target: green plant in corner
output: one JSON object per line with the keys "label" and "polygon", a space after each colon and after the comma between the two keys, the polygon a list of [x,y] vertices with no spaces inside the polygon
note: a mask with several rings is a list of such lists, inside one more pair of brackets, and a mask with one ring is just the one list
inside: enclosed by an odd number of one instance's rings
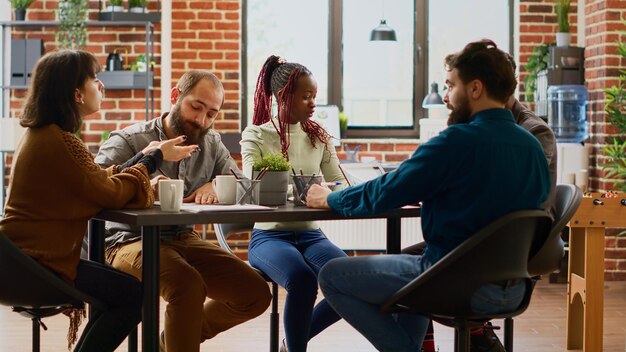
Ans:
{"label": "green plant in corner", "polygon": [[261,160],[255,162],[253,166],[253,171],[260,171],[266,167],[268,167],[268,171],[290,171],[291,167],[290,163],[279,153],[269,153],[263,156]]}
{"label": "green plant in corner", "polygon": [[558,32],[569,33],[570,28],[568,16],[570,8],[570,0],[557,0],[555,6],[555,11],[557,18]]}
{"label": "green plant in corner", "polygon": [[79,49],[85,47],[87,36],[87,32],[85,24],[88,8],[88,0],[61,0],[59,4],[58,16],[59,20],[59,25],[55,34],[55,38],[58,44],[59,48]]}
{"label": "green plant in corner", "polygon": [[536,81],[538,73],[548,67],[549,57],[549,48],[555,45],[555,43],[545,43],[547,44],[542,44],[534,48],[528,62],[524,67],[528,74],[524,79],[524,85],[526,101],[534,101],[534,93],[536,90]]}
{"label": "green plant in corner", "polygon": [[[626,192],[626,91],[626,70],[620,68],[620,73],[617,85],[604,89],[606,99],[605,110],[609,121],[618,131],[618,137],[610,138],[609,142],[602,150],[607,159],[602,168],[606,171],[606,177],[613,179],[615,188],[620,190]],[[617,41],[617,48],[618,53],[622,58],[622,60],[626,59],[626,42],[622,41]],[[619,34],[621,39],[626,37],[626,31]],[[622,22],[626,27],[626,21]]]}

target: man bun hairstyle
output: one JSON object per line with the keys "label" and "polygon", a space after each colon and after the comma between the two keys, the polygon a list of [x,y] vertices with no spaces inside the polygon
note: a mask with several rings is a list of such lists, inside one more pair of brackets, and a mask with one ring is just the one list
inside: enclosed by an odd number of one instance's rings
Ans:
{"label": "man bun hairstyle", "polygon": [[514,94],[517,84],[514,70],[507,54],[503,51],[497,48],[497,46],[492,40],[484,39],[483,40],[470,43],[465,46],[464,49],[457,53],[449,55],[445,58],[445,62],[446,70],[450,71],[457,69],[460,80],[465,84],[473,80],[478,80],[482,82],[487,92],[488,96],[502,103],[506,103],[510,96]]}

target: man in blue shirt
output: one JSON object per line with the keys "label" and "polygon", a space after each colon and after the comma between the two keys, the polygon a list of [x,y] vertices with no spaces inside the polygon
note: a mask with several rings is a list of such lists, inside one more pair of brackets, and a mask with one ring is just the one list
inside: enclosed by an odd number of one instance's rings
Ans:
{"label": "man in blue shirt", "polygon": [[[316,208],[330,208],[346,216],[376,213],[422,201],[422,229],[427,246],[422,256],[394,255],[336,259],[323,266],[319,276],[319,282],[326,299],[341,316],[363,334],[380,351],[418,351],[428,324],[428,318],[418,315],[400,314],[396,320],[392,315],[380,313],[380,305],[399,289],[419,275],[481,228],[497,218],[510,212],[525,209],[540,209],[550,190],[550,173],[541,145],[530,133],[517,126],[511,112],[505,108],[505,104],[514,91],[517,83],[512,68],[505,55],[491,40],[469,43],[464,49],[447,60],[447,92],[444,100],[451,111],[450,116],[454,124],[422,146],[396,170],[369,182],[334,193],[320,186],[312,186],[307,195],[307,205]],[[506,295],[508,300],[496,309],[503,310],[514,309],[521,301],[525,287],[521,284],[506,287],[487,285],[480,289],[480,296],[500,299]],[[487,312],[497,308],[491,304],[483,301],[481,307]]]}

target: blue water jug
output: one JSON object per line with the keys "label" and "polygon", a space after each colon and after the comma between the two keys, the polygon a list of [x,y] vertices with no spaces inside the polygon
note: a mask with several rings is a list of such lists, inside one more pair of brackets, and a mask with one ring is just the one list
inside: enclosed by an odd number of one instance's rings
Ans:
{"label": "blue water jug", "polygon": [[547,93],[548,117],[548,124],[552,129],[558,142],[565,143],[579,143],[584,141],[589,136],[589,126],[586,115],[586,107],[588,99],[588,92],[584,85],[558,85],[549,87]]}

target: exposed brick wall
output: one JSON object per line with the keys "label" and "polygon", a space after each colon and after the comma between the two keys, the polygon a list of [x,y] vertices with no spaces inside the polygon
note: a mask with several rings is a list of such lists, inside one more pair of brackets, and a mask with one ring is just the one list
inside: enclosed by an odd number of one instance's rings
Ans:
{"label": "exposed brick wall", "polygon": [[[620,69],[626,67],[626,62],[618,56],[615,43],[618,39],[620,31],[626,30],[620,21],[626,19],[626,2],[622,0],[586,0],[584,9],[585,47],[585,84],[589,91],[589,100],[587,110],[591,127],[590,136],[588,143],[592,146],[590,158],[590,189],[597,191],[611,189],[612,183],[603,178],[602,164],[604,160],[601,151],[607,136],[616,136],[616,131],[607,124],[604,108],[605,99],[603,89],[616,84]],[[519,50],[520,74],[520,82],[526,75],[523,65],[527,62],[533,48],[540,44],[554,42],[557,27],[554,12],[554,0],[520,0],[520,46]],[[626,280],[626,239],[614,237],[624,229],[608,229],[606,239],[605,279],[610,280]],[[572,43],[576,43],[577,1],[573,0],[570,16]],[[521,92],[525,91],[522,83]]]}

